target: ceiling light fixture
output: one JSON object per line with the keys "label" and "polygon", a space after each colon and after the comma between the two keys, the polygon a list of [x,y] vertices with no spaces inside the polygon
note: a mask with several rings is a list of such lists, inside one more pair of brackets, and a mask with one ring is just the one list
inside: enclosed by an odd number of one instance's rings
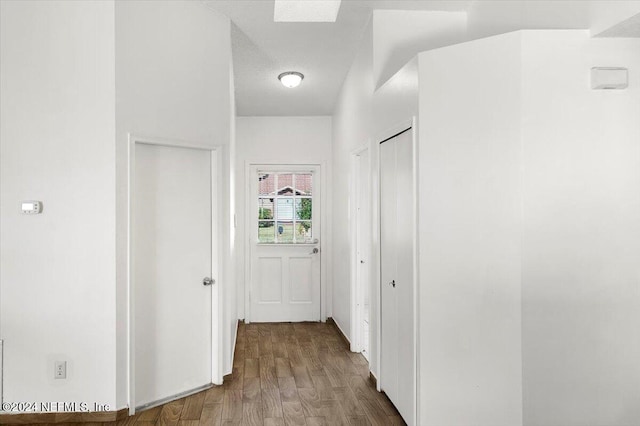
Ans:
{"label": "ceiling light fixture", "polygon": [[289,71],[279,74],[278,78],[283,85],[288,88],[294,88],[300,85],[304,77],[303,73],[293,71]]}

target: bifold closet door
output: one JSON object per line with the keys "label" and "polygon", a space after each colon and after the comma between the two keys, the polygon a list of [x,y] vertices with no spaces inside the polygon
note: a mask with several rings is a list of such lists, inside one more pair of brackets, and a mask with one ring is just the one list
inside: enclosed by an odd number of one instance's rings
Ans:
{"label": "bifold closet door", "polygon": [[411,425],[415,424],[416,382],[414,320],[414,236],[416,231],[414,220],[414,195],[412,129],[410,129],[382,143],[380,147],[380,190],[381,260],[381,386],[407,423]]}

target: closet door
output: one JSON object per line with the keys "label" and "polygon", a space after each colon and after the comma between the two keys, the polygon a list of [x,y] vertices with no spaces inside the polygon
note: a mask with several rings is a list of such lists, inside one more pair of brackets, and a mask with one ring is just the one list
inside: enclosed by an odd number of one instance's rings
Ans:
{"label": "closet door", "polygon": [[382,143],[380,152],[381,252],[381,334],[381,386],[409,426],[415,424],[416,390],[416,379],[414,311],[415,289],[414,264],[414,239],[415,233],[412,129],[410,129]]}

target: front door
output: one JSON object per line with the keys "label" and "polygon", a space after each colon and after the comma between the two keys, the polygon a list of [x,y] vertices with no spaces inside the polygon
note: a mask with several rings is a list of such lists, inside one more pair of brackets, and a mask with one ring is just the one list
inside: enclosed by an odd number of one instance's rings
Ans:
{"label": "front door", "polygon": [[320,321],[320,269],[322,255],[320,249],[320,168],[316,166],[284,166],[252,166],[250,170],[251,188],[251,199],[249,207],[251,256],[250,261],[250,311],[248,317],[253,322]]}
{"label": "front door", "polygon": [[212,221],[211,178],[212,174],[211,151],[194,149],[135,143],[135,168],[132,203],[133,292],[135,338],[134,342],[135,354],[135,407],[142,407],[203,386],[211,383],[212,318],[211,285],[204,285],[203,279],[212,275]]}

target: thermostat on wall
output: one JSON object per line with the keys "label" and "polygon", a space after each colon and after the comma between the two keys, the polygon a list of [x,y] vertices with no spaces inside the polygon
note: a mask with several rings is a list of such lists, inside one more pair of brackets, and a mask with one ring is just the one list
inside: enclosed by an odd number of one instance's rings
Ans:
{"label": "thermostat on wall", "polygon": [[21,204],[21,210],[23,214],[40,214],[42,211],[42,202],[40,201],[23,201]]}

